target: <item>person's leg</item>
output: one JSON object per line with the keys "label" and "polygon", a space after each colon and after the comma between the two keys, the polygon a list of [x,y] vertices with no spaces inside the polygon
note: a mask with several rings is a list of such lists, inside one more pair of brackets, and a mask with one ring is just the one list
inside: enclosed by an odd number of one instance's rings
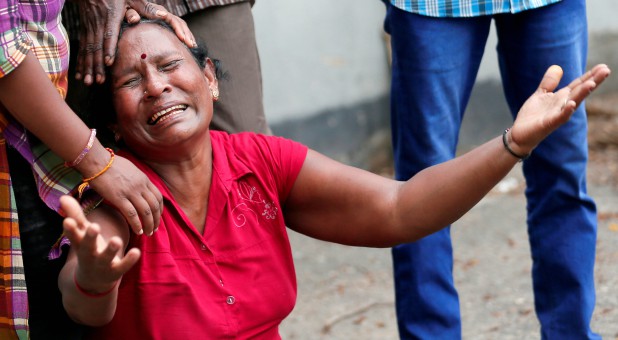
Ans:
{"label": "person's leg", "polygon": [[[526,194],[528,202],[528,227],[533,263],[532,272],[536,312],[541,324],[542,339],[584,339],[599,338],[589,329],[595,302],[595,296],[593,272],[595,257],[596,233],[596,206],[586,191],[587,137],[587,121],[583,103],[569,121],[540,144],[524,164],[524,172],[527,184]],[[560,3],[514,15],[496,17],[499,40],[498,49],[505,93],[514,116],[524,101],[535,91],[546,69],[554,63],[565,69],[560,88],[566,85],[585,71],[587,48],[586,8],[584,0],[565,0]]]}
{"label": "person's leg", "polygon": [[[385,24],[386,31],[391,34],[392,59],[391,118],[395,164],[395,175],[398,180],[406,180],[424,168],[454,158],[461,122],[479,66],[491,22],[491,18],[469,19],[440,19],[418,16],[387,5]],[[399,333],[402,339],[430,339],[438,336],[445,339],[461,339],[461,329],[459,303],[452,276],[453,261],[450,232],[447,228],[417,242],[396,247],[392,249],[395,281],[396,305]]]}
{"label": "person's leg", "polygon": [[219,102],[215,103],[213,120],[211,126],[215,129],[231,132],[251,131],[270,134],[270,129],[267,124],[264,114],[260,62],[256,42],[253,18],[249,1],[236,4],[210,7],[187,15],[183,17],[196,37],[203,39],[214,58],[220,59],[223,70],[227,75],[226,79],[219,79],[219,85],[221,96]]}

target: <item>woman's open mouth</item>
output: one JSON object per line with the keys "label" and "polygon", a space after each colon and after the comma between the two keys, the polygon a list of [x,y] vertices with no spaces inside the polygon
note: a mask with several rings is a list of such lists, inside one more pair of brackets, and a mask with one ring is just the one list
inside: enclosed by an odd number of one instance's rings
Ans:
{"label": "woman's open mouth", "polygon": [[162,110],[156,113],[150,117],[147,123],[150,125],[154,125],[160,122],[162,122],[168,119],[185,110],[189,106],[182,104],[178,105],[175,105],[171,107]]}

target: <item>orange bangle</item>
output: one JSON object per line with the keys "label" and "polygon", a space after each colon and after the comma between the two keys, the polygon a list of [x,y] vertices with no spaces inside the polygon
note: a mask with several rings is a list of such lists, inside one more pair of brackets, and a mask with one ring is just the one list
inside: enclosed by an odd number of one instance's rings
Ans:
{"label": "orange bangle", "polygon": [[88,178],[84,179],[83,180],[82,184],[79,185],[78,190],[79,198],[81,199],[83,192],[89,187],[89,183],[100,176],[108,170],[110,169],[114,160],[115,155],[112,149],[108,148],[104,148],[110,153],[111,157],[108,163],[101,171],[94,175]]}
{"label": "orange bangle", "polygon": [[109,294],[115,289],[118,284],[119,280],[108,290],[100,293],[93,293],[89,292],[80,286],[77,281],[76,277],[76,273],[74,272],[73,280],[77,290],[82,294],[88,297],[93,298],[98,298],[103,297]]}

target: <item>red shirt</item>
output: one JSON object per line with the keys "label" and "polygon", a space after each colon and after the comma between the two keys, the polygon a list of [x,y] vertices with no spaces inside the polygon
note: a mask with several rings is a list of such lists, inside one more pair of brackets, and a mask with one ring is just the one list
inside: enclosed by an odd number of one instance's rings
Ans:
{"label": "red shirt", "polygon": [[290,140],[247,133],[233,135],[212,131],[211,136],[213,151],[213,174],[204,234],[200,235],[175,202],[170,192],[160,177],[151,169],[130,155],[126,155],[145,173],[163,194],[165,206],[159,229],[152,237],[132,236],[129,246],[141,248],[142,258],[123,278],[120,285],[117,311],[110,324],[93,330],[93,337],[107,339],[244,339],[248,338],[279,339],[278,325],[293,309],[296,298],[296,278],[282,208],[305,159],[307,148]]}

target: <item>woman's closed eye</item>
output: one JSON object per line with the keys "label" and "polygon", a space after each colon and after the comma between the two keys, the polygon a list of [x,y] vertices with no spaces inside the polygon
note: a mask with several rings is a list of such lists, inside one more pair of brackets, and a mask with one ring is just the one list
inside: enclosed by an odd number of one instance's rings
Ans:
{"label": "woman's closed eye", "polygon": [[140,77],[133,77],[122,83],[121,87],[131,88],[139,84]]}
{"label": "woman's closed eye", "polygon": [[175,70],[175,69],[181,65],[182,59],[176,59],[165,63],[161,66],[159,68],[160,71],[162,71],[166,72]]}

